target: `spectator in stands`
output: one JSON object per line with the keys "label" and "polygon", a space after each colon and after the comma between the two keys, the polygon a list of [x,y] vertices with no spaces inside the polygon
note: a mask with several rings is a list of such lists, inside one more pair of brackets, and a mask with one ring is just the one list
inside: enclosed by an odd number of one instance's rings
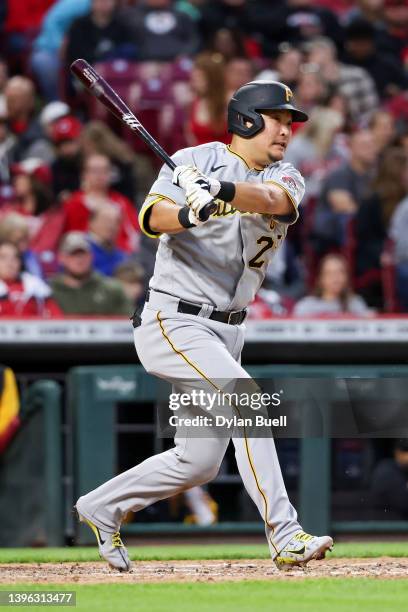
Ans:
{"label": "spectator in stands", "polygon": [[2,208],[2,212],[16,212],[24,216],[28,220],[30,231],[30,248],[35,252],[41,263],[45,274],[52,271],[55,263],[55,254],[64,226],[64,211],[55,201],[50,186],[51,179],[48,166],[44,166],[36,160],[28,160],[12,166],[12,174],[15,200]]}
{"label": "spectator in stands", "polygon": [[317,316],[328,315],[351,314],[361,316],[369,316],[372,312],[367,306],[364,301],[360,296],[353,294],[350,281],[347,261],[344,257],[338,254],[327,254],[320,262],[315,288],[313,294],[302,299],[295,305],[294,312],[294,316]]}
{"label": "spectator in stands", "polygon": [[[400,94],[395,96],[386,102],[385,109],[390,112],[394,118],[396,122],[397,127],[400,132],[406,131],[408,124],[408,89]],[[408,67],[407,70],[408,73]]]}
{"label": "spectator in stands", "polygon": [[29,223],[27,218],[17,213],[11,212],[0,219],[0,243],[8,241],[14,244],[18,249],[23,265],[23,270],[35,276],[42,277],[42,268],[36,255],[29,247],[30,240]]}
{"label": "spectator in stands", "polygon": [[376,36],[375,27],[367,20],[361,18],[353,21],[346,27],[345,44],[345,63],[362,68],[368,72],[375,83],[380,98],[390,97],[405,89],[408,85],[408,80],[401,66],[394,57],[376,50]]}
{"label": "spectator in stands", "polygon": [[309,42],[305,48],[308,54],[308,61],[312,64],[316,64],[319,69],[321,77],[329,84],[336,87],[337,91],[346,98],[351,120],[357,125],[364,121],[368,121],[372,114],[380,106],[375,84],[371,77],[363,68],[340,63],[337,59],[337,52],[334,43],[328,38],[320,37]]}
{"label": "spectator in stands", "polygon": [[254,67],[250,59],[237,57],[229,60],[225,66],[225,79],[226,99],[229,100],[237,89],[254,79]]}
{"label": "spectator in stands", "polygon": [[385,25],[385,31],[382,31],[382,35],[378,45],[381,52],[387,53],[392,55],[398,63],[403,59],[406,71],[407,67],[408,55],[407,31],[408,25],[408,3],[404,0],[384,0],[384,9],[383,14]]}
{"label": "spectator in stands", "polygon": [[51,297],[51,291],[47,284],[41,279],[27,272],[22,271],[22,264],[19,252],[17,246],[11,242],[5,241],[0,243],[0,316],[39,316],[43,317],[58,316],[61,312],[57,305]]}
{"label": "spectator in stands", "polygon": [[51,166],[52,180],[53,191],[58,202],[62,203],[70,197],[72,193],[78,190],[80,186],[80,178],[82,163],[81,146],[79,138],[82,130],[82,125],[76,117],[68,115],[55,121],[51,128],[51,132],[50,136],[55,148],[55,152],[56,156]]}
{"label": "spectator in stands", "polygon": [[[7,5],[7,15],[4,27],[4,32],[6,35],[6,53],[14,59],[22,56],[29,51],[33,37],[37,33],[46,12],[52,4],[54,0],[37,0],[34,2],[21,2],[21,0],[7,0],[7,3],[1,3]],[[22,68],[18,64],[15,68]]]}
{"label": "spectator in stands", "polygon": [[30,231],[33,231],[38,224],[33,218],[48,209],[52,205],[53,197],[50,187],[50,171],[48,166],[37,159],[32,158],[19,163],[13,164],[11,167],[12,180],[15,194],[15,200],[9,204],[12,210],[25,216],[30,219]]}
{"label": "spectator in stands", "polygon": [[220,29],[221,25],[231,31],[244,33],[248,33],[250,23],[248,17],[248,8],[246,0],[209,0],[200,7],[201,17],[199,25],[206,46],[212,39],[214,33]]}
{"label": "spectator in stands", "polygon": [[300,74],[303,56],[302,52],[297,48],[287,43],[282,43],[278,48],[279,53],[274,63],[274,67],[265,68],[256,76],[256,80],[270,80],[279,81],[285,83],[293,90],[296,88]]}
{"label": "spectator in stands", "polygon": [[33,82],[26,77],[20,76],[13,76],[7,83],[5,90],[5,96],[10,128],[16,139],[16,144],[12,152],[13,160],[18,161],[34,157],[39,158],[48,163],[52,159],[53,153],[51,145],[47,142],[35,113],[35,92]]}
{"label": "spectator in stands", "polygon": [[178,11],[173,5],[173,0],[142,0],[136,7],[130,7],[124,11],[126,21],[131,27],[133,33],[132,38],[137,46],[139,59],[143,61],[151,60],[162,61],[171,61],[182,55],[192,55],[197,52],[200,45],[200,39],[196,24],[186,13]]}
{"label": "spectator in stands", "polygon": [[98,153],[109,157],[112,167],[112,175],[111,188],[125,196],[130,200],[134,202],[136,199],[137,188],[136,173],[135,169],[136,165],[136,159],[134,154],[130,147],[121,139],[106,125],[100,121],[92,121],[86,124],[82,132],[80,141],[82,153],[86,157]]}
{"label": "spectator in stands", "polygon": [[348,103],[346,97],[338,90],[336,86],[328,84],[327,94],[323,102],[323,106],[330,109],[334,110],[338,112],[342,115],[343,121],[343,131],[348,134],[353,131],[353,127],[349,112]]}
{"label": "spectator in stands", "polygon": [[299,76],[295,92],[296,100],[300,107],[305,109],[305,112],[311,112],[315,106],[321,106],[327,95],[329,87],[321,75],[316,65],[308,64],[302,66]]}
{"label": "spectator in stands", "polygon": [[135,306],[144,304],[145,292],[145,274],[142,266],[137,262],[129,259],[117,266],[113,277],[122,284],[121,285],[128,299],[134,307]]}
{"label": "spectator in stands", "polygon": [[6,104],[5,97],[5,88],[9,78],[9,70],[7,62],[5,58],[0,57],[0,103],[1,107]]}
{"label": "spectator in stands", "polygon": [[31,68],[42,95],[47,101],[57,100],[60,96],[60,74],[62,66],[61,57],[64,38],[73,21],[89,12],[91,5],[91,0],[56,0],[44,17],[39,35],[34,42],[30,60]]}
{"label": "spectator in stands", "polygon": [[237,58],[242,58],[247,57],[247,52],[245,46],[245,40],[241,30],[231,29],[223,27],[215,30],[212,34],[206,47],[206,50],[211,53],[218,53],[227,61]]}
{"label": "spectator in stands", "polygon": [[77,58],[83,58],[92,63],[100,62],[118,58],[131,59],[137,57],[135,41],[132,32],[121,11],[117,9],[118,0],[92,0],[91,12],[76,19],[72,24],[67,34],[66,60],[69,65]]}
{"label": "spectator in stands", "polygon": [[371,196],[361,202],[356,215],[355,224],[356,250],[355,261],[356,272],[358,277],[366,276],[364,295],[371,305],[380,307],[382,302],[382,289],[380,281],[381,258],[384,248],[388,230],[392,216],[398,205],[406,194],[408,185],[404,185],[404,178],[408,164],[408,153],[401,148],[393,147],[387,149],[380,160],[377,175],[374,179]]}
{"label": "spectator in stands", "polygon": [[117,236],[120,228],[121,217],[119,209],[111,205],[104,205],[95,210],[91,215],[89,225],[89,241],[93,258],[93,264],[95,271],[108,276],[113,276],[115,270],[118,265],[127,259],[126,253],[116,247]]}
{"label": "spectator in stands", "polygon": [[391,219],[389,230],[389,237],[393,240],[395,247],[396,277],[396,283],[398,298],[404,312],[408,312],[408,238],[407,240],[408,232],[408,164],[405,164],[402,183],[405,192],[405,196],[396,208]]}
{"label": "spectator in stands", "polygon": [[399,439],[395,441],[392,457],[384,459],[376,465],[372,475],[371,484],[371,493],[373,506],[386,512],[390,512],[394,515],[393,518],[408,520],[408,439]]}
{"label": "spectator in stands", "polygon": [[353,4],[352,8],[347,12],[343,19],[343,23],[347,24],[358,18],[363,18],[370,22],[377,28],[383,29],[383,12],[384,0],[356,0]]}
{"label": "spectator in stands", "polygon": [[120,285],[117,281],[102,276],[92,269],[92,253],[86,235],[81,232],[70,232],[64,238],[59,249],[59,260],[63,271],[51,280],[51,284],[56,301],[64,313],[72,315],[123,315],[130,316],[132,312],[132,307]]}
{"label": "spectator in stands", "polygon": [[396,132],[395,121],[391,113],[383,110],[380,110],[373,114],[368,125],[374,137],[376,149],[378,150],[379,155],[385,154],[388,148],[396,138]]}
{"label": "spectator in stands", "polygon": [[296,133],[287,148],[285,156],[285,161],[292,163],[301,173],[305,180],[306,186],[306,200],[303,201],[302,206],[306,205],[310,198],[316,199],[320,194],[322,182],[330,172],[346,161],[348,153],[344,137],[340,132],[343,126],[343,118],[341,114],[334,110],[317,107],[311,113],[305,127]]}
{"label": "spectator in stands", "polygon": [[50,140],[52,137],[52,128],[57,121],[62,118],[70,115],[70,109],[68,105],[64,102],[58,100],[47,103],[43,108],[39,116],[39,121],[46,137]]}
{"label": "spectator in stands", "polygon": [[[8,123],[8,113],[5,101],[2,99],[0,102],[0,182],[2,189],[3,187],[0,197],[0,207],[3,199],[7,198],[9,189],[8,188],[10,181],[10,166],[12,161],[13,155],[17,140],[15,136],[10,131]],[[6,193],[2,194],[5,189]]]}
{"label": "spectator in stands", "polygon": [[226,98],[224,72],[224,63],[220,55],[202,54],[196,58],[191,74],[191,85],[194,96],[191,107],[186,137],[189,145],[194,146],[213,141],[220,141],[228,144],[231,139],[228,133],[226,119]]}
{"label": "spectator in stands", "polygon": [[264,19],[263,27],[260,23],[264,39],[264,56],[276,56],[276,49],[278,44],[285,41],[298,44],[311,40],[319,36],[325,36],[334,42],[337,47],[341,47],[342,35],[342,30],[335,14],[329,9],[316,5],[315,0],[288,0],[276,4],[275,11],[271,12],[269,19]]}
{"label": "spectator in stands", "polygon": [[64,202],[65,222],[65,232],[69,232],[74,230],[86,232],[89,230],[89,221],[91,213],[97,209],[107,204],[113,205],[121,211],[121,223],[116,246],[128,253],[134,252],[138,248],[139,228],[135,207],[126,197],[117,192],[110,189],[110,185],[112,178],[112,169],[108,157],[98,154],[94,154],[84,159],[81,178],[81,189],[74,194]]}
{"label": "spectator in stands", "polygon": [[316,249],[319,253],[323,253],[332,248],[343,246],[346,238],[346,229],[350,219],[354,217],[362,201],[370,195],[372,182],[375,175],[378,154],[372,133],[368,130],[360,130],[350,136],[350,159],[328,175],[324,181],[315,216],[313,233]]}

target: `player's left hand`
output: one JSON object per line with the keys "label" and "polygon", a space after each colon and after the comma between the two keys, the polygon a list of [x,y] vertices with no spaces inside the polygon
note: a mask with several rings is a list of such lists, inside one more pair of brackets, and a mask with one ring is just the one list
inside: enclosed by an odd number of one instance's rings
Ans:
{"label": "player's left hand", "polygon": [[186,191],[186,203],[196,218],[202,222],[200,218],[200,211],[208,204],[213,201],[213,197],[211,195],[208,190],[204,189],[198,185],[194,183],[188,183]]}
{"label": "player's left hand", "polygon": [[201,173],[195,166],[189,165],[182,165],[176,167],[173,172],[173,177],[172,182],[186,191],[189,185],[193,184],[209,192],[213,197],[217,195],[220,190],[221,186],[220,182],[216,179],[208,177]]}

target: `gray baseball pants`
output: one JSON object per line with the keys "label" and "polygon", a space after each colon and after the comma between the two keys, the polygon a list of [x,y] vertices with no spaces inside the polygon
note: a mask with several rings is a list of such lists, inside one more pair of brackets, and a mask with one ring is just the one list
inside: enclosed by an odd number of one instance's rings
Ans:
{"label": "gray baseball pants", "polygon": [[[190,392],[194,385],[214,391],[218,388],[217,380],[247,379],[250,385],[250,377],[240,364],[240,357],[244,342],[244,325],[230,325],[199,316],[177,313],[178,298],[151,290],[149,301],[142,312],[142,324],[134,330],[134,341],[139,358],[147,372],[171,382],[178,392]],[[214,435],[214,427],[200,428],[200,438],[196,434],[196,429],[183,426],[176,431],[174,448],[153,456],[105,483],[81,498],[81,507],[86,509],[86,516],[102,529],[116,531],[129,511],[138,511],[153,503],[214,479],[217,474],[231,437]],[[264,523],[272,558],[283,548],[295,533],[301,530],[296,511],[289,501],[272,437],[256,437],[236,436],[232,434],[237,465],[247,491],[257,507]],[[234,411],[230,406],[222,409]],[[188,414],[188,406],[184,410]]]}

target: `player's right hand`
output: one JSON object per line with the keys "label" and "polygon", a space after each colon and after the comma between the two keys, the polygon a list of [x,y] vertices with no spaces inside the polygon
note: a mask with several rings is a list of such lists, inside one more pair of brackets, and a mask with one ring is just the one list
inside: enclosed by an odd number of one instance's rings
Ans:
{"label": "player's right hand", "polygon": [[202,221],[200,217],[200,211],[208,204],[214,200],[208,190],[204,189],[197,185],[193,183],[188,183],[186,191],[186,203],[190,210],[198,221],[196,225],[202,224],[204,222],[208,221],[208,218],[206,221]]}
{"label": "player's right hand", "polygon": [[216,196],[221,187],[220,182],[216,179],[208,177],[203,174],[193,165],[182,165],[176,167],[173,172],[172,183],[187,191],[188,186],[192,184],[196,185],[203,189],[209,191],[212,196]]}
{"label": "player's right hand", "polygon": [[180,165],[175,168],[173,172],[173,177],[172,182],[176,185],[180,187],[185,190],[188,184],[193,183],[209,191],[209,181],[200,172],[195,166],[191,165]]}

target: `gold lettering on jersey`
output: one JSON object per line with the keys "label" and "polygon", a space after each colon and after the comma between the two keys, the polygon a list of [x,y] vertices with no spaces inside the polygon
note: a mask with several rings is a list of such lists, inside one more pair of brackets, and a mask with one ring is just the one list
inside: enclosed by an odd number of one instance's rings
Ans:
{"label": "gold lettering on jersey", "polygon": [[291,90],[288,86],[285,86],[286,97],[286,101],[289,102],[290,102],[290,100],[293,96],[293,94]]}
{"label": "gold lettering on jersey", "polygon": [[212,213],[212,216],[217,217],[223,217],[233,215],[236,213],[240,212],[229,203],[223,201],[216,198],[215,202],[217,205],[217,207],[214,213]]}

